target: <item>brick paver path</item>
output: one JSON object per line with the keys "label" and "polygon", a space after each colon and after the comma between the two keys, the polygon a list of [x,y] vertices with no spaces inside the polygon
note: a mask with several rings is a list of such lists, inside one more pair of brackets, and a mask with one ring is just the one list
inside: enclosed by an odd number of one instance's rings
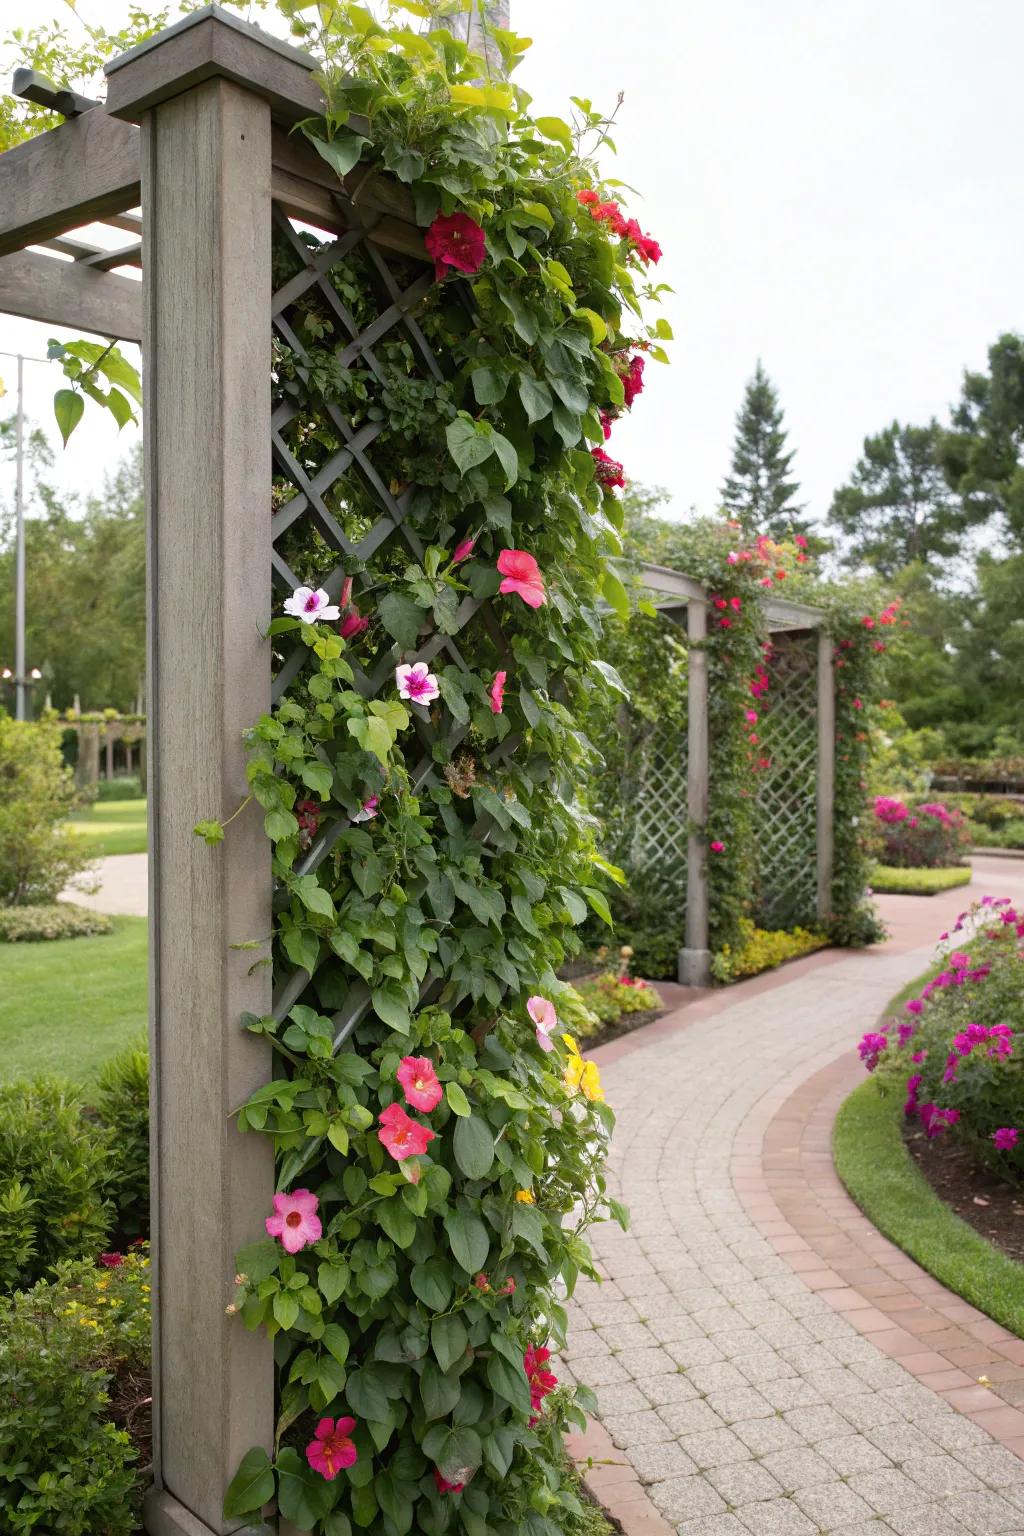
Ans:
{"label": "brick paver path", "polygon": [[[700,1002],[627,1042],[607,1047],[601,1066],[607,1095],[618,1117],[610,1167],[612,1191],[632,1209],[631,1231],[603,1225],[592,1234],[605,1284],[581,1283],[572,1309],[567,1368],[598,1391],[601,1417],[623,1466],[597,1471],[592,1484],[601,1491],[633,1468],[664,1521],[682,1536],[957,1536],[1024,1535],[1024,1462],[891,1357],[786,1261],[786,1242],[743,1187],[745,1166],[757,1188],[757,1145],[773,1114],[803,1083],[847,1053],[897,990],[929,962],[932,946],[921,941],[946,923],[960,896],[893,908],[902,942],[873,953],[832,954],[800,963],[775,978]],[[626,1531],[665,1529],[638,1488],[635,1519],[625,1518]],[[1024,866],[974,885],[1020,895]]]}

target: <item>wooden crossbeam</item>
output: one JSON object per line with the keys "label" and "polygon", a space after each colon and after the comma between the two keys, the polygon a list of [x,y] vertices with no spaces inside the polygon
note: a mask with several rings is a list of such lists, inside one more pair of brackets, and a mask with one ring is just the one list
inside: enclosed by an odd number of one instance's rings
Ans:
{"label": "wooden crossbeam", "polygon": [[49,239],[70,229],[138,206],[140,199],[139,129],[110,117],[103,108],[97,107],[0,155],[0,256]]}
{"label": "wooden crossbeam", "polygon": [[142,339],[142,284],[128,277],[96,270],[76,261],[69,261],[29,251],[21,251],[0,257],[0,312],[137,343]]}

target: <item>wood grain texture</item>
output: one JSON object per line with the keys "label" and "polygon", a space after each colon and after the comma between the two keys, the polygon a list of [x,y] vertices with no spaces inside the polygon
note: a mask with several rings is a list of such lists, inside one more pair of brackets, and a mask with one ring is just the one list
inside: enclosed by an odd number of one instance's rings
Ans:
{"label": "wood grain texture", "polygon": [[270,851],[255,804],[237,818],[220,848],[209,848],[191,831],[197,820],[231,815],[247,792],[242,734],[270,704],[269,653],[257,631],[270,617],[270,113],[266,100],[216,79],[158,106],[143,124],[143,169],[149,632],[151,852],[151,1011],[154,1132],[156,1311],[155,1431],[158,1485],[215,1533],[227,1531],[221,1512],[224,1488],[250,1446],[270,1446],[274,1416],[271,1343],[227,1315],[237,1248],[261,1236],[275,1181],[270,1139],[238,1134],[231,1114],[271,1072],[268,1046],[240,1029],[241,1012],[266,1013],[270,1003],[270,968],[248,972],[256,955],[230,946],[270,935]]}
{"label": "wood grain texture", "polygon": [[124,276],[104,272],[30,251],[23,251],[0,257],[0,312],[138,343],[142,334],[142,288],[140,283]]}
{"label": "wood grain texture", "polygon": [[817,844],[817,916],[822,923],[828,918],[831,908],[831,885],[834,863],[834,784],[835,762],[835,705],[832,637],[824,628],[818,631],[817,670]]}
{"label": "wood grain texture", "polygon": [[0,155],[0,256],[81,225],[137,206],[139,199],[139,133],[131,124],[119,122],[98,107]]}

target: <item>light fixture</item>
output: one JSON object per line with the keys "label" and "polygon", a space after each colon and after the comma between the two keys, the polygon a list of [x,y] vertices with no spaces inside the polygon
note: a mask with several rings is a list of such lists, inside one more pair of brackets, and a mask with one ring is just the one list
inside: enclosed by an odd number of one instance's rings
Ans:
{"label": "light fixture", "polygon": [[30,673],[30,677],[33,681],[37,681],[41,680],[43,675],[40,669],[34,667]]}

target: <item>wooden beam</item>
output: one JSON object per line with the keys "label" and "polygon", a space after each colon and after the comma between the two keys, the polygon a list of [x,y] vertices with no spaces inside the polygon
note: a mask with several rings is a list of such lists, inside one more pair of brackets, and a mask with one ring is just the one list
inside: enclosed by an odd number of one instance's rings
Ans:
{"label": "wooden beam", "polygon": [[831,915],[831,887],[834,869],[835,730],[835,676],[833,666],[833,639],[823,627],[818,633],[817,702],[816,851],[817,887],[817,917],[823,926]]}
{"label": "wooden beam", "polygon": [[678,955],[678,978],[681,983],[692,986],[709,986],[711,981],[711,956],[709,948],[709,911],[707,865],[708,849],[706,825],[709,813],[709,693],[708,660],[705,644],[707,633],[707,599],[688,603],[688,715],[687,814],[688,820],[686,944]]}
{"label": "wooden beam", "polygon": [[77,263],[24,250],[0,258],[0,312],[131,342],[142,342],[142,284],[128,277],[102,272]]}
{"label": "wooden beam", "polygon": [[95,108],[0,155],[0,256],[23,249],[76,227],[137,206],[140,194],[138,129],[109,116],[103,108]]}

